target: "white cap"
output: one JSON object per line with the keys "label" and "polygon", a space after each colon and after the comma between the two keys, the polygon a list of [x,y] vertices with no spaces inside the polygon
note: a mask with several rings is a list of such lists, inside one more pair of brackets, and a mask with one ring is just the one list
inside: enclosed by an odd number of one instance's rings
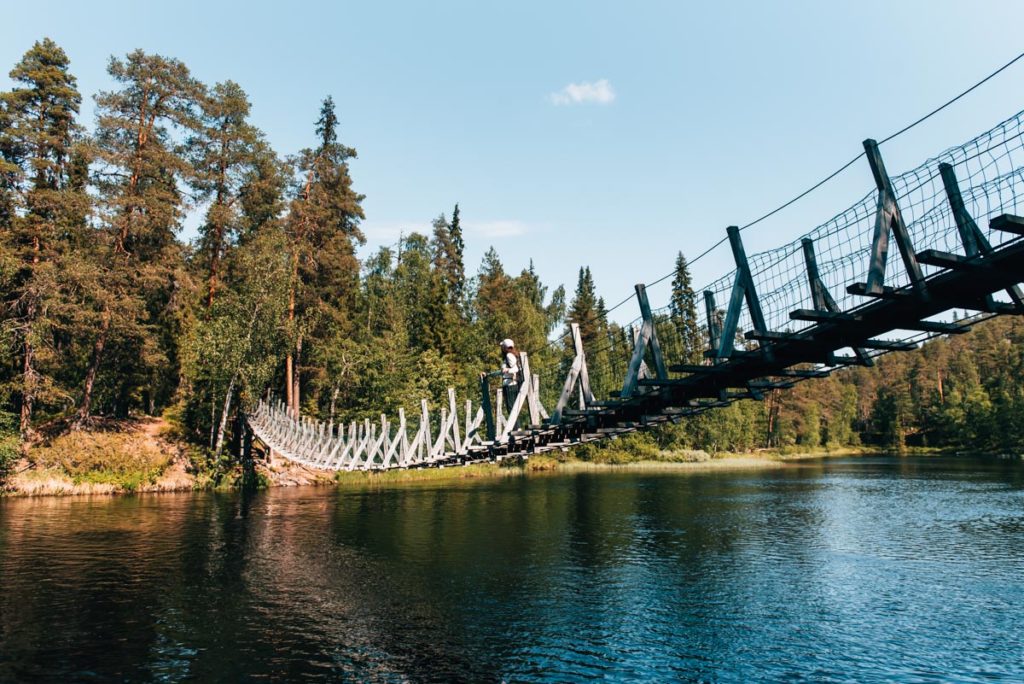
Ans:
{"label": "white cap", "polygon": [[509,338],[505,338],[507,339],[502,340],[500,344],[500,346],[504,347],[505,348],[512,348],[515,346],[513,340]]}

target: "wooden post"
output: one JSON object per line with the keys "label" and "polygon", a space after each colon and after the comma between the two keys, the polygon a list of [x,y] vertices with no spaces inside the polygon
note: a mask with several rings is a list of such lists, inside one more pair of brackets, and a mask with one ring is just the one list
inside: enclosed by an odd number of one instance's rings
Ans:
{"label": "wooden post", "polygon": [[399,408],[399,418],[400,444],[400,453],[399,462],[402,467],[407,464],[409,456],[409,443],[407,429],[407,422],[404,408]]}
{"label": "wooden post", "polygon": [[548,421],[550,417],[541,401],[540,384],[540,375],[535,373],[532,377],[531,393],[541,420]]}
{"label": "wooden post", "polygon": [[572,324],[572,336],[575,356],[580,359],[579,383],[580,399],[579,408],[584,409],[595,400],[590,383],[587,362],[581,334],[577,324]]}
{"label": "wooden post", "polygon": [[453,448],[456,453],[461,452],[463,448],[457,413],[456,394],[454,388],[448,388],[449,412],[452,418],[452,434]]}
{"label": "wooden post", "polygon": [[420,429],[423,439],[421,447],[425,450],[424,458],[420,460],[427,460],[430,458],[432,445],[430,419],[429,414],[427,400],[422,398],[421,403],[421,418]]}
{"label": "wooden post", "polygon": [[549,422],[554,425],[561,424],[562,415],[572,396],[574,388],[578,390],[578,408],[583,411],[594,399],[590,386],[585,354],[583,343],[578,324],[570,323],[570,329],[574,352],[574,357],[563,384],[563,388]]}
{"label": "wooden post", "polygon": [[503,434],[506,422],[506,419],[503,403],[504,397],[503,389],[499,386],[495,392],[496,431],[498,435]]}
{"label": "wooden post", "polygon": [[[729,358],[732,354],[735,346],[735,338],[742,306],[745,300],[755,332],[763,336],[768,333],[754,283],[740,235],[740,229],[736,226],[728,226],[727,232],[737,269],[725,321],[719,334],[720,338],[716,354],[717,359]],[[770,346],[762,346],[762,352],[769,358],[771,358]]]}
{"label": "wooden post", "polygon": [[530,423],[532,427],[540,424],[540,415],[539,404],[534,391],[533,382],[533,376],[530,370],[528,355],[526,352],[520,352],[521,371],[523,376],[523,381],[519,387],[520,394],[526,392],[526,401],[530,417]]}
{"label": "wooden post", "polygon": [[876,141],[869,139],[862,142],[878,191],[878,201],[871,256],[865,291],[869,294],[881,294],[883,291],[890,231],[892,231],[915,293],[923,300],[927,300],[928,296],[924,276],[917,259],[889,177],[887,173]]}
{"label": "wooden post", "polygon": [[703,294],[706,312],[706,317],[709,340],[709,349],[716,354],[713,363],[718,363],[717,352],[719,348],[721,335],[721,331],[718,320],[718,313],[713,291],[705,290]]}
{"label": "wooden post", "polygon": [[484,376],[480,378],[481,398],[481,407],[483,411],[486,429],[486,440],[493,442],[496,438],[495,415],[492,406],[490,395],[490,388],[488,378]]}
{"label": "wooden post", "polygon": [[[647,379],[651,377],[651,374],[645,360],[641,360],[640,366],[638,370],[638,379]],[[630,326],[631,341],[634,347],[635,348],[640,339],[640,332],[637,326],[635,324]]]}

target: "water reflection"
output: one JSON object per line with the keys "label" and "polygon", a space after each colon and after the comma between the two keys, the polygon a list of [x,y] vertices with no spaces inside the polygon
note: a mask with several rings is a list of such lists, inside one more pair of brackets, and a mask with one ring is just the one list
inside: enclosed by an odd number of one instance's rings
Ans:
{"label": "water reflection", "polygon": [[382,681],[620,680],[877,679],[1019,679],[1023,674],[1020,603],[1024,595],[1024,478],[1020,464],[970,460],[859,459],[800,464],[774,471],[689,474],[585,474],[405,488],[276,490],[253,495],[213,494],[0,501],[0,678],[149,681],[322,678]]}

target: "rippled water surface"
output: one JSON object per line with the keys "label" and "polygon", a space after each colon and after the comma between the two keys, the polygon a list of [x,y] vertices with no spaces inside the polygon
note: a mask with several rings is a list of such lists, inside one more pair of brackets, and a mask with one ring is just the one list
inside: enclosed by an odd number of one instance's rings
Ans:
{"label": "rippled water surface", "polygon": [[794,464],[778,470],[686,474],[638,473],[561,475],[456,484],[368,489],[303,488],[244,495],[210,494],[0,501],[0,680],[94,681],[316,679],[372,681],[693,680],[1024,681],[1024,465],[980,460],[874,458]]}

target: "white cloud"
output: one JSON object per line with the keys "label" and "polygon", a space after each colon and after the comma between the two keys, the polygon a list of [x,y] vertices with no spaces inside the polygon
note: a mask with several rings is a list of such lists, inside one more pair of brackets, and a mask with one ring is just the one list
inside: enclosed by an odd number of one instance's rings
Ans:
{"label": "white cloud", "polygon": [[606,78],[593,82],[570,83],[562,89],[549,95],[550,101],[556,105],[585,104],[589,103],[607,105],[615,100],[616,94],[610,83]]}

